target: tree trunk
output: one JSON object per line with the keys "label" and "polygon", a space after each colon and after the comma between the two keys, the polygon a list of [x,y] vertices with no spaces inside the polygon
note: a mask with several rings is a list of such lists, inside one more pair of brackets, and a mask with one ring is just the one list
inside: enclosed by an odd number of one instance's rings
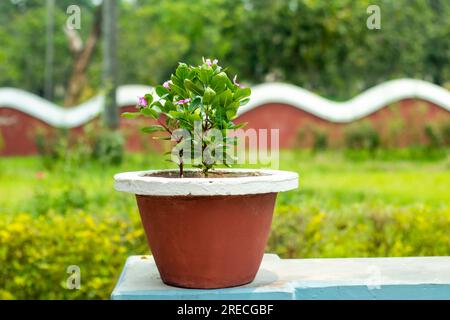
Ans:
{"label": "tree trunk", "polygon": [[47,0],[47,10],[46,33],[46,41],[45,64],[45,69],[44,92],[44,97],[49,100],[53,100],[53,74],[54,52],[54,14],[55,0]]}
{"label": "tree trunk", "polygon": [[84,48],[77,43],[80,39],[74,30],[66,30],[66,33],[69,39],[69,45],[75,56],[75,61],[72,73],[70,77],[65,98],[64,105],[69,106],[76,104],[79,100],[86,81],[86,71],[92,57],[96,45],[100,36],[102,16],[101,13],[101,6],[96,10],[92,29],[84,47]]}
{"label": "tree trunk", "polygon": [[116,41],[117,32],[116,25],[117,16],[116,15],[116,0],[103,0],[103,39],[104,43],[103,52],[103,90],[105,95],[103,117],[104,124],[111,129],[116,129],[119,125],[119,121],[118,112],[116,104],[117,70]]}

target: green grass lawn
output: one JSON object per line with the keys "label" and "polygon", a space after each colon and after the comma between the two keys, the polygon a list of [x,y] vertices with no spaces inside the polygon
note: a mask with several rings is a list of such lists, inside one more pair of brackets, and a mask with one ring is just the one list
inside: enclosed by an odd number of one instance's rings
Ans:
{"label": "green grass lawn", "polygon": [[[75,161],[58,162],[50,171],[38,157],[0,158],[0,266],[0,298],[108,298],[127,255],[149,253],[133,196],[114,191],[112,175],[118,172],[173,167],[159,155],[129,154],[120,166],[107,166],[94,162],[83,163]],[[375,160],[357,161],[348,159],[342,152],[332,151],[315,154],[304,151],[285,151],[280,154],[281,169],[295,171],[300,174],[300,189],[279,195],[267,251],[276,253],[283,257],[328,257],[450,255],[450,158],[430,161],[405,160],[399,161]],[[66,267],[77,263],[84,271],[85,286],[80,290],[70,291],[65,289]]]}
{"label": "green grass lawn", "polygon": [[[436,208],[448,205],[450,200],[449,186],[450,182],[450,163],[448,159],[437,161],[383,161],[379,160],[361,161],[352,161],[347,159],[339,152],[328,152],[315,155],[308,152],[293,152],[283,151],[280,159],[281,169],[295,171],[300,174],[300,188],[296,191],[280,194],[279,203],[301,206],[317,204],[329,209],[334,208],[345,211],[346,206],[361,203],[383,206],[408,206],[421,204]],[[121,166],[105,166],[93,163],[79,167],[75,164],[62,164],[50,170],[46,169],[38,157],[22,157],[0,158],[0,213],[13,214],[22,210],[28,201],[40,194],[59,195],[62,189],[79,188],[85,193],[88,200],[87,206],[96,205],[95,200],[107,197],[108,201],[119,202],[125,197],[121,194],[113,191],[113,176],[116,172],[160,168],[170,168],[174,165],[167,162],[161,156],[152,154],[148,156],[137,154],[128,156]],[[43,178],[38,176],[43,174]]]}
{"label": "green grass lawn", "polygon": [[[324,204],[331,203],[331,205],[340,207],[357,203],[366,203],[397,206],[404,205],[424,204],[436,207],[449,204],[450,198],[449,188],[450,184],[450,168],[448,160],[429,162],[405,161],[350,161],[338,153],[332,153],[320,154],[314,157],[308,156],[303,157],[297,153],[283,153],[282,169],[300,172],[301,186],[296,195],[301,196],[303,201],[307,202],[316,201]],[[299,206],[300,201],[295,200]]]}

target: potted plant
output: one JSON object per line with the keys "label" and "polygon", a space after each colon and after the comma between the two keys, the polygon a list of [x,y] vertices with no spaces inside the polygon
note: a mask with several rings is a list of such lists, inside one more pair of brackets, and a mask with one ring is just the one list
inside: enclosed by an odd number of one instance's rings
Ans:
{"label": "potted plant", "polygon": [[[170,285],[191,288],[220,288],[242,285],[253,281],[261,262],[268,237],[277,193],[298,188],[298,173],[274,170],[230,169],[216,169],[219,162],[228,165],[237,159],[229,155],[228,151],[236,142],[236,138],[230,137],[226,132],[242,127],[231,122],[236,116],[238,108],[248,102],[251,93],[250,88],[245,88],[236,82],[236,76],[232,81],[215,60],[205,59],[200,66],[191,66],[180,62],[175,72],[162,86],[156,86],[154,94],[147,94],[139,99],[137,112],[123,113],[122,117],[131,118],[142,116],[153,118],[158,124],[142,128],[143,133],[164,132],[165,136],[153,137],[173,141],[174,147],[170,153],[172,161],[177,162],[178,170],[156,170],[119,173],[114,176],[116,190],[135,194],[147,239],[163,282]],[[186,169],[186,164],[194,168]]]}

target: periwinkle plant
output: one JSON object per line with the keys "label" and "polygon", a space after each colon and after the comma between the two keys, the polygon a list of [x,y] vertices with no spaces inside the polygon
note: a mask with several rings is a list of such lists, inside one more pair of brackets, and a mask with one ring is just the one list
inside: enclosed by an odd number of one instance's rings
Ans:
{"label": "periwinkle plant", "polygon": [[236,82],[236,76],[231,80],[216,59],[203,59],[203,63],[198,66],[192,66],[184,63],[180,63],[168,81],[154,89],[158,99],[149,93],[139,98],[137,107],[139,112],[126,112],[121,115],[127,118],[143,116],[155,119],[159,124],[141,128],[142,132],[147,133],[166,132],[165,136],[153,136],[154,139],[172,140],[176,143],[171,153],[176,156],[171,159],[179,165],[179,177],[183,177],[184,164],[187,158],[192,166],[200,168],[206,177],[210,170],[220,163],[229,166],[234,159],[227,151],[231,145],[235,144],[237,138],[228,136],[227,131],[242,128],[245,124],[235,125],[232,120],[236,118],[239,107],[248,103],[251,92],[250,88],[245,88]]}

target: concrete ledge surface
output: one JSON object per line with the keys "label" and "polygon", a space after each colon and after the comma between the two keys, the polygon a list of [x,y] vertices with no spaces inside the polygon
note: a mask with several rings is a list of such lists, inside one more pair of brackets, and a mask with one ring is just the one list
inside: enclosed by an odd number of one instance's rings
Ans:
{"label": "concrete ledge surface", "polygon": [[152,256],[131,256],[127,260],[124,268],[110,299],[122,300],[135,299],[180,299],[199,300],[208,299],[231,300],[235,299],[250,300],[294,300],[329,299],[450,299],[450,257],[412,257],[390,258],[290,259],[281,259],[275,254],[265,254],[261,267],[255,279],[252,283],[240,287],[211,290],[189,289],[178,288],[166,285],[162,282]]}

